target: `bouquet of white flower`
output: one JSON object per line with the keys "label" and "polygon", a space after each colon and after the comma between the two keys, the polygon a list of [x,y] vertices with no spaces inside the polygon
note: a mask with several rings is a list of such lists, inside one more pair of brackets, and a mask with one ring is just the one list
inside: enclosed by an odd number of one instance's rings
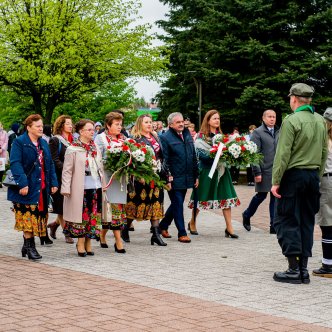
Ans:
{"label": "bouquet of white flower", "polygon": [[228,166],[245,166],[249,164],[256,165],[260,163],[263,158],[262,154],[257,152],[257,146],[254,142],[246,140],[244,136],[239,135],[235,136],[218,134],[213,137],[212,141],[213,145],[210,151],[210,157],[214,159],[220,144],[222,145],[222,153],[220,159],[222,161]]}

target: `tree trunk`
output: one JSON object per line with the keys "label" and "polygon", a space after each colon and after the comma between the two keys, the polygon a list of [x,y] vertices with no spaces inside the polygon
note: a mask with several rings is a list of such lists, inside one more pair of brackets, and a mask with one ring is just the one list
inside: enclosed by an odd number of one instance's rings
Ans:
{"label": "tree trunk", "polygon": [[35,110],[36,113],[42,115],[43,115],[42,106],[42,97],[41,93],[34,91],[32,93],[33,102]]}
{"label": "tree trunk", "polygon": [[55,96],[48,96],[46,107],[46,109],[44,121],[45,124],[51,124],[53,113],[55,108],[58,104],[58,98]]}

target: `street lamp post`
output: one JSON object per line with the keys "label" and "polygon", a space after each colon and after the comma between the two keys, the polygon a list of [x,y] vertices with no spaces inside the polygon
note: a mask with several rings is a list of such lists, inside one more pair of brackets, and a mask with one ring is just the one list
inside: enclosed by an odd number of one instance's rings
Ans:
{"label": "street lamp post", "polygon": [[[201,79],[194,77],[193,78],[196,86],[198,97],[198,110],[199,126],[199,128],[201,124],[202,106],[202,83]],[[196,71],[188,71],[188,73],[196,73]]]}

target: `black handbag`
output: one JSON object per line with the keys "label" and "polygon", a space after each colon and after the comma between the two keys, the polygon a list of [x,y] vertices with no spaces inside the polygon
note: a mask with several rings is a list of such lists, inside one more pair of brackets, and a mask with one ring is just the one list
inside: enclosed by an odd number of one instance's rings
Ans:
{"label": "black handbag", "polygon": [[15,181],[11,171],[10,168],[6,173],[5,179],[3,180],[2,184],[7,187],[14,188],[18,188],[18,186]]}
{"label": "black handbag", "polygon": [[[16,189],[20,189],[14,178],[10,169],[8,170],[7,170],[5,178],[3,182],[1,183],[5,186],[9,188]],[[32,167],[29,171],[27,175],[27,177],[29,176],[34,168],[37,164],[37,160],[36,160],[33,165]]]}

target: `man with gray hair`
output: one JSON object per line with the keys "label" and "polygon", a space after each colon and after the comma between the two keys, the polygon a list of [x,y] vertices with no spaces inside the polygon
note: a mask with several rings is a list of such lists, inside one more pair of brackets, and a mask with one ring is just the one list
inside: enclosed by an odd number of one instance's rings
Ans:
{"label": "man with gray hair", "polygon": [[284,119],[280,132],[272,173],[272,185],[271,192],[276,198],[274,225],[282,252],[288,258],[289,268],[284,272],[276,272],[273,277],[275,281],[295,284],[306,283],[310,282],[309,274],[307,269],[308,257],[312,257],[313,236],[315,221],[315,215],[318,211],[320,194],[319,187],[320,178],[323,174],[327,153],[327,132],[325,120],[322,116],[316,113],[310,104],[314,90],[311,86],[303,83],[292,84],[289,95],[290,99],[290,108],[295,112]]}
{"label": "man with gray hair", "polygon": [[183,211],[183,205],[186,193],[188,188],[198,187],[198,165],[193,140],[188,129],[184,127],[184,120],[181,113],[176,112],[168,115],[168,120],[169,130],[159,137],[162,145],[163,159],[163,166],[168,176],[167,185],[169,189],[169,195],[171,203],[165,214],[165,216],[160,223],[161,235],[165,238],[171,238],[170,234],[168,233],[168,229],[173,219],[178,230],[178,241],[185,243],[191,242],[186,232]]}

